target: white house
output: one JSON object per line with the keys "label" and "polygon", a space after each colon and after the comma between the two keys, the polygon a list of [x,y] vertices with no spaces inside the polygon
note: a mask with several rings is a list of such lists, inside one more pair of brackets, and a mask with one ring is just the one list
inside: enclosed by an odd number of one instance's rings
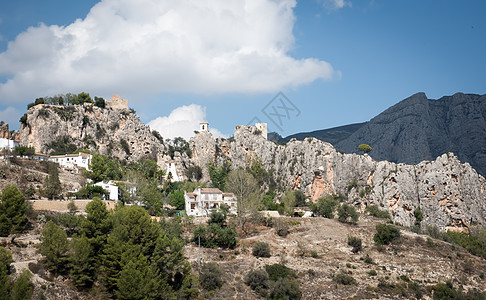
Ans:
{"label": "white house", "polygon": [[169,174],[170,173],[172,177],[171,181],[174,182],[178,182],[183,180],[182,177],[177,174],[177,172],[175,162],[174,160],[168,160],[170,161],[166,161],[167,168],[166,173],[166,179]]}
{"label": "white house", "polygon": [[12,140],[5,138],[0,138],[0,149],[7,149],[12,150],[16,147],[19,146],[19,143],[18,143],[13,140]]}
{"label": "white house", "polygon": [[237,200],[234,194],[230,193],[224,193],[220,190],[216,188],[197,188],[191,193],[184,193],[185,201],[185,208],[187,215],[192,216],[209,216],[212,210],[218,209],[222,204],[226,204],[230,209],[230,214],[237,214]]}
{"label": "white house", "polygon": [[49,156],[48,160],[59,164],[60,167],[67,170],[74,170],[85,169],[89,171],[89,166],[91,162],[92,155],[80,152],[79,154],[71,154],[61,155]]}
{"label": "white house", "polygon": [[[117,185],[114,182],[111,181],[107,182],[98,182],[93,185],[100,186],[104,189],[109,192],[109,199],[110,200],[118,201],[119,199],[119,189]],[[104,199],[107,200],[108,200],[108,199]]]}

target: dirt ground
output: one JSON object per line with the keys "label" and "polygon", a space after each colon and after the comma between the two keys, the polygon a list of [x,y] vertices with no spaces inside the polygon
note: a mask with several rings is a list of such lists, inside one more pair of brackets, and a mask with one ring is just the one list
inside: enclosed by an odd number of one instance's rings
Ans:
{"label": "dirt ground", "polygon": [[[226,283],[220,290],[206,296],[215,299],[256,299],[261,298],[244,284],[244,277],[250,270],[263,268],[267,264],[282,263],[296,271],[302,292],[302,299],[411,299],[416,297],[416,291],[408,286],[415,281],[425,299],[429,298],[426,287],[451,280],[457,289],[461,285],[464,289],[475,288],[481,291],[486,291],[486,280],[479,277],[482,272],[486,272],[486,261],[470,254],[460,247],[437,240],[427,240],[427,236],[419,235],[403,229],[399,243],[379,249],[374,245],[373,237],[376,223],[383,223],[383,220],[362,216],[357,225],[344,224],[334,220],[322,218],[285,218],[290,223],[301,223],[291,227],[290,234],[286,237],[279,237],[272,228],[264,229],[256,235],[240,240],[240,246],[233,250],[209,249],[201,248],[201,260],[205,262],[216,261],[225,272]],[[258,241],[266,242],[271,246],[271,258],[256,258],[251,253],[251,246]],[[363,242],[363,250],[354,255],[347,243],[348,236],[360,237]],[[355,278],[357,283],[350,285],[338,284],[332,280],[335,274],[345,273]],[[186,246],[186,255],[197,270],[198,248],[192,243]],[[372,263],[365,262],[366,254],[372,259]],[[375,270],[377,275],[370,275],[370,270]],[[312,257],[312,251],[317,252],[317,257]]]}
{"label": "dirt ground", "polygon": [[[260,226],[257,232],[250,237],[240,239],[237,248],[230,250],[201,248],[201,262],[216,262],[225,272],[225,283],[221,289],[213,292],[202,292],[200,299],[263,299],[244,284],[244,277],[250,270],[263,268],[267,265],[277,263],[283,264],[296,271],[297,277],[302,293],[302,299],[416,299],[416,291],[409,286],[414,282],[425,299],[431,299],[431,294],[427,287],[451,280],[455,288],[486,290],[486,279],[481,279],[480,274],[486,271],[486,260],[473,256],[460,247],[436,240],[403,229],[399,243],[378,249],[374,244],[375,225],[384,221],[362,215],[357,225],[343,224],[334,219],[316,218],[282,218],[291,225],[289,234],[285,237],[278,236],[273,228]],[[53,276],[47,273],[39,262],[41,258],[37,251],[41,230],[39,225],[36,225],[26,234],[0,238],[0,244],[12,251],[14,260],[13,267],[16,276],[26,269],[34,273],[33,280],[35,284],[34,299],[42,292],[49,299],[101,299],[76,290],[66,278]],[[251,248],[258,241],[268,242],[271,248],[271,258],[257,258],[252,255]],[[185,254],[197,273],[199,252],[197,245],[190,243],[185,246]],[[363,250],[354,255],[346,241],[349,235],[361,238],[363,242]],[[332,281],[335,274],[345,273],[355,278],[357,283],[350,285],[343,285]],[[364,261],[367,254],[371,258],[372,263]],[[370,275],[370,270],[375,270],[377,275]]]}

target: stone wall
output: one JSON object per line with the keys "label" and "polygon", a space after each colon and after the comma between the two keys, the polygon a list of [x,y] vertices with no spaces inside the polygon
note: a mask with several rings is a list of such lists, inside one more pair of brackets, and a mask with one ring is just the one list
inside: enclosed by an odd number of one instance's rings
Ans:
{"label": "stone wall", "polygon": [[107,101],[106,106],[108,107],[106,108],[119,109],[128,109],[128,100],[126,99],[120,99],[122,98],[118,95],[113,95],[111,101]]}
{"label": "stone wall", "polygon": [[[38,211],[46,211],[65,212],[69,212],[68,205],[71,201],[59,200],[27,200],[32,206],[33,210]],[[86,206],[92,200],[73,200],[76,206],[78,211],[85,212]],[[104,201],[106,204],[108,210],[113,210],[115,207],[115,201]]]}

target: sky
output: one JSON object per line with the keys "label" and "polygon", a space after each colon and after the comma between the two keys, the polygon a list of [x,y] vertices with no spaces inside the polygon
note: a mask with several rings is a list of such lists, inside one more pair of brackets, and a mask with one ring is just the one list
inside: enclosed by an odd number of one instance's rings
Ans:
{"label": "sky", "polygon": [[157,130],[166,138],[181,136],[187,139],[199,128],[199,122],[206,120],[215,136],[230,137],[236,126],[264,122],[268,123],[269,130],[287,136],[294,133],[322,129],[369,120],[389,107],[418,92],[424,92],[431,100],[459,92],[486,95],[486,1],[464,1],[314,0],[214,0],[200,1],[178,0],[90,0],[76,1],[54,0],[0,0],[0,119],[9,123],[11,129],[19,129],[19,119],[26,111],[26,105],[39,97],[85,92],[108,100],[117,93],[135,109],[144,123]]}

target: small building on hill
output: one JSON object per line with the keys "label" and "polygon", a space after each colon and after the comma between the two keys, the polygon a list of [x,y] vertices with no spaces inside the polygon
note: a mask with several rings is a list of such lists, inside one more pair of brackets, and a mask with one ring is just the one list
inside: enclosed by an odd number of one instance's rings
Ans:
{"label": "small building on hill", "polygon": [[85,169],[89,171],[89,166],[91,162],[92,155],[80,152],[80,153],[76,154],[56,155],[48,157],[48,160],[59,164],[62,169],[70,171],[78,171],[81,169]]}
{"label": "small building on hill", "polygon": [[12,150],[16,147],[19,146],[19,143],[13,140],[5,138],[0,138],[0,150],[5,149]]}
{"label": "small building on hill", "polygon": [[102,187],[104,190],[108,191],[108,199],[102,199],[105,200],[109,200],[118,201],[120,198],[120,193],[119,188],[115,182],[111,181],[106,182],[100,181],[102,182],[95,183],[94,185]]}
{"label": "small building on hill", "polygon": [[228,206],[230,210],[229,213],[236,215],[237,211],[237,200],[234,194],[230,193],[224,193],[220,190],[216,188],[197,188],[191,193],[184,193],[185,203],[185,208],[187,215],[192,216],[201,216],[206,217],[210,215],[211,211],[215,210],[219,208],[224,204]]}

